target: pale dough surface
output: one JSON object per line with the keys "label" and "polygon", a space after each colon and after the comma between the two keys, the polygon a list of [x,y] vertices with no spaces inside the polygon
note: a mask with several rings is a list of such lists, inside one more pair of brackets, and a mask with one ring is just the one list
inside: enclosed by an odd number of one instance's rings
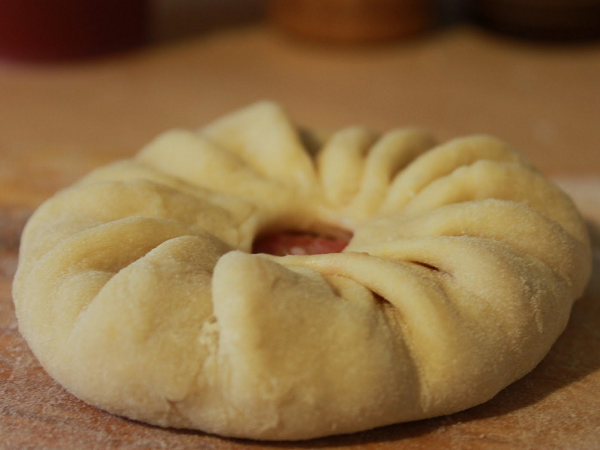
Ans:
{"label": "pale dough surface", "polygon": [[[24,231],[14,292],[20,330],[44,368],[73,394],[110,412],[157,425],[192,428],[226,436],[273,440],[307,439],[451,413],[480,404],[536,366],[565,327],[573,301],[582,293],[592,268],[587,230],[571,200],[508,145],[488,136],[473,136],[438,145],[426,131],[399,128],[382,135],[355,126],[330,134],[300,130],[277,104],[262,102],[225,117],[197,131],[172,130],[154,140],[134,158],[103,167],[44,203],[31,218]],[[347,229],[355,234],[342,254],[278,257],[248,253],[257,234],[280,229],[317,230],[323,226]]]}

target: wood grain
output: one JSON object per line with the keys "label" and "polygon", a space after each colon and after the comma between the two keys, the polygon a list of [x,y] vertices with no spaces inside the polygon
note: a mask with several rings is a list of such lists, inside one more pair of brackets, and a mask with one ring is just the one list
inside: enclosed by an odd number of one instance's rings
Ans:
{"label": "wood grain", "polygon": [[433,131],[441,140],[479,132],[500,136],[528,155],[544,173],[600,173],[600,127],[596,124],[600,113],[600,43],[577,46],[545,46],[509,41],[468,28],[453,29],[423,38],[385,46],[333,48],[292,41],[261,26],[212,33],[181,43],[153,47],[142,53],[69,65],[42,67],[0,65],[0,174],[8,173],[11,155],[27,155],[32,161],[49,151],[69,162],[68,172],[79,173],[77,165],[101,157],[105,153],[130,155],[155,135],[171,127],[195,128],[225,113],[265,97],[283,104],[300,124],[316,127],[333,128],[359,124],[382,130],[405,125],[420,126]]}
{"label": "wood grain", "polygon": [[595,272],[585,297],[576,303],[568,328],[539,367],[483,405],[451,416],[382,428],[363,433],[305,442],[268,444],[224,439],[190,431],[166,430],[129,421],[98,410],[71,396],[43,371],[19,334],[10,292],[17,259],[20,233],[29,214],[46,198],[95,167],[132,154],[158,132],[171,127],[195,127],[227,111],[263,97],[281,101],[301,123],[331,128],[358,123],[382,129],[403,124],[417,124],[436,131],[442,139],[474,132],[486,132],[501,136],[520,148],[548,175],[561,175],[561,184],[574,195],[590,221],[596,242],[600,242],[600,151],[600,128],[596,123],[600,113],[600,45],[572,48],[548,47],[540,48],[504,41],[470,29],[453,30],[424,40],[370,49],[329,49],[290,42],[261,27],[216,33],[174,46],[153,48],[141,53],[67,66],[45,67],[0,66],[0,316],[0,449],[239,449],[243,448],[422,449],[590,449],[600,447],[600,251],[596,251]]}

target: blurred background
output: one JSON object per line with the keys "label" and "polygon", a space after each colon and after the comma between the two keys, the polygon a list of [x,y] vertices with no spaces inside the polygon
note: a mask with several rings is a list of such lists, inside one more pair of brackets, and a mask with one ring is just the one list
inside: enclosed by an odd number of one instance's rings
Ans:
{"label": "blurred background", "polygon": [[[382,131],[401,126],[420,126],[431,130],[442,140],[474,133],[486,133],[501,137],[528,155],[544,173],[582,176],[600,174],[600,0],[45,0],[0,0],[0,187],[12,203],[25,201],[36,204],[50,192],[72,182],[90,169],[111,160],[131,155],[162,130],[175,127],[195,128],[227,112],[265,98],[281,103],[299,124],[330,129],[359,124]],[[25,183],[21,180],[31,175],[36,180]]]}
{"label": "blurred background", "polygon": [[48,60],[86,56],[131,47],[141,43],[183,38],[224,26],[234,26],[262,20],[266,17],[274,24],[297,35],[323,41],[351,42],[380,41],[402,37],[457,23],[470,21],[492,29],[518,36],[536,39],[575,40],[598,37],[600,33],[600,2],[595,0],[243,0],[129,0],[125,2],[114,0],[45,0],[1,0],[0,5],[0,49],[4,57],[19,59]]}
{"label": "blurred background", "polygon": [[[600,0],[9,0],[0,0],[0,358],[5,384],[0,386],[0,430],[8,429],[8,448],[231,448],[233,441],[140,426],[105,415],[73,399],[47,377],[19,338],[10,293],[22,228],[34,209],[46,199],[100,165],[132,156],[155,136],[170,128],[195,129],[227,113],[265,98],[280,103],[298,125],[331,130],[360,124],[383,132],[397,127],[416,126],[431,130],[441,141],[482,132],[501,138],[528,156],[543,173],[550,176],[572,195],[597,231],[600,225]],[[363,447],[359,438],[342,441],[353,448],[395,447],[403,438],[411,448],[437,448],[455,443],[462,448],[596,448],[600,441],[597,303],[575,311],[576,326],[542,371],[524,380],[515,391],[464,416],[422,422],[417,428],[386,428],[375,432]]]}
{"label": "blurred background", "polygon": [[600,1],[594,0],[246,0],[242,1],[228,0],[84,0],[1,0],[0,5],[0,50],[4,57],[29,60],[51,60],[89,56],[127,48],[144,43],[184,38],[225,26],[237,26],[266,19],[272,24],[293,34],[314,40],[349,43],[383,41],[412,35],[462,22],[469,22],[509,34],[532,39],[575,40],[600,37]]}

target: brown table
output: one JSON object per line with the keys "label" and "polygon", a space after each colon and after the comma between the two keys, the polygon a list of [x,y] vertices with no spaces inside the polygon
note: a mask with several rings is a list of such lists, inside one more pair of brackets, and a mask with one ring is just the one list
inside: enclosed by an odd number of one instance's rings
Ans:
{"label": "brown table", "polygon": [[288,40],[261,26],[218,31],[179,43],[158,45],[140,52],[106,59],[47,67],[23,66],[0,62],[0,449],[202,448],[233,449],[248,447],[411,449],[583,449],[600,448],[600,269],[598,249],[594,277],[585,297],[576,304],[568,328],[539,368],[482,406],[446,417],[388,427],[353,435],[294,444],[264,444],[222,439],[200,433],[160,429],[121,419],[95,409],[72,397],[44,373],[19,335],[9,291],[16,264],[20,230],[31,211],[46,198],[96,166],[130,155],[159,132],[172,127],[196,127],[226,112],[265,97],[282,103],[300,123],[327,129],[360,123],[381,130],[403,125],[418,125],[433,130],[442,140],[461,135],[483,132],[500,136],[528,155],[543,172],[555,178],[573,195],[594,228],[600,219],[600,43],[568,47],[535,45],[498,38],[473,29],[460,28],[386,46],[346,48],[317,46]]}

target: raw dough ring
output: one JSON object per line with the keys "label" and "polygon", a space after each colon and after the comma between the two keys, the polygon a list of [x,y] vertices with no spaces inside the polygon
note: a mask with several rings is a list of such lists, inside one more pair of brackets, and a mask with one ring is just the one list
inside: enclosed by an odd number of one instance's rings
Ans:
{"label": "raw dough ring", "polygon": [[[381,136],[357,127],[331,134],[299,131],[277,105],[263,102],[232,114],[196,132],[172,131],[160,136],[134,158],[99,169],[74,186],[57,194],[38,209],[25,228],[13,293],[21,331],[44,368],[74,395],[109,412],[158,425],[198,429],[226,436],[273,440],[307,439],[451,413],[480,404],[536,366],[565,327],[573,300],[581,295],[592,268],[587,230],[570,199],[504,143],[486,136],[467,137],[436,146],[429,134],[415,129],[399,129]],[[276,229],[317,229],[323,226],[353,231],[353,238],[343,253],[280,257],[248,253],[257,234]]]}

